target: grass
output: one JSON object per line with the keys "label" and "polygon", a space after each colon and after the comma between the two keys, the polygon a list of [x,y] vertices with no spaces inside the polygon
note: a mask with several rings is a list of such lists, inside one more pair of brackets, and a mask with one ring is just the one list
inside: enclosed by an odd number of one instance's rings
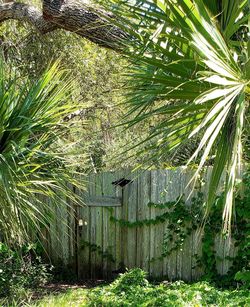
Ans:
{"label": "grass", "polygon": [[62,293],[54,295],[53,294],[46,296],[42,299],[36,303],[34,304],[28,305],[30,306],[43,307],[53,306],[51,307],[64,307],[73,306],[71,307],[87,306],[88,302],[87,295],[90,290],[79,288],[81,289],[69,289],[64,293]]}
{"label": "grass", "polygon": [[241,289],[237,290],[222,290],[215,287],[206,282],[200,282],[192,284],[187,284],[180,282],[155,284],[149,283],[145,277],[146,273],[139,269],[134,269],[122,275],[109,285],[101,285],[97,287],[89,289],[85,288],[74,288],[68,289],[63,293],[53,293],[45,295],[40,299],[34,301],[31,299],[25,303],[18,304],[13,303],[7,306],[58,307],[72,306],[76,307],[83,306],[90,307],[101,306],[114,307],[118,306],[125,307],[129,306],[134,307],[143,307],[158,306],[175,307],[182,306],[189,307],[210,306],[223,307],[250,306],[250,298],[249,291]]}

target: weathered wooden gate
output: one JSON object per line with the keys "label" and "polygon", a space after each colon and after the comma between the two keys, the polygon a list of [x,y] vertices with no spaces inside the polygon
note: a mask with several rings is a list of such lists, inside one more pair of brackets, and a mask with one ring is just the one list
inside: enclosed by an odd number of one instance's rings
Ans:
{"label": "weathered wooden gate", "polygon": [[[76,268],[79,278],[111,278],[115,272],[123,268],[140,267],[149,273],[150,277],[166,278],[170,280],[181,279],[190,281],[198,279],[202,273],[200,269],[195,267],[196,263],[195,254],[200,254],[200,245],[197,241],[197,237],[194,232],[187,238],[181,250],[172,252],[170,256],[156,260],[161,257],[165,230],[168,222],[153,225],[138,227],[123,227],[109,219],[113,216],[118,219],[137,221],[154,218],[162,214],[162,210],[147,206],[149,202],[158,203],[175,200],[184,193],[188,195],[190,191],[184,190],[194,172],[180,168],[175,169],[143,171],[132,173],[128,170],[116,172],[106,172],[89,176],[88,191],[79,195],[85,199],[86,207],[78,206],[76,219],[67,211],[58,212],[58,222],[62,215],[68,215],[68,225],[55,225],[58,235],[61,239],[62,244],[58,243],[56,239],[52,240],[50,250],[51,256],[56,254],[63,259],[64,263],[72,263]],[[230,263],[225,256],[232,256],[235,252],[234,248],[218,237],[215,243],[218,258],[217,265],[218,272],[222,274],[227,273]],[[130,183],[123,187],[113,185],[112,182],[122,178],[130,179]],[[206,185],[202,188],[206,191]]]}

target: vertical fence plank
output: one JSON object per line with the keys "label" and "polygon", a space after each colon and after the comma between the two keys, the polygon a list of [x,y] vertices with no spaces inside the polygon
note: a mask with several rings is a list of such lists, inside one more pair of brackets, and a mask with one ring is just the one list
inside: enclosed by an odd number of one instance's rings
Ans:
{"label": "vertical fence plank", "polygon": [[58,229],[57,225],[58,217],[57,207],[53,201],[49,199],[48,200],[48,204],[51,209],[53,218],[52,222],[50,226],[50,232],[51,250],[51,260],[56,264],[58,263],[60,255],[60,252],[58,248],[58,239],[59,241],[58,233]]}
{"label": "vertical fence plank", "polygon": [[201,242],[202,238],[202,234],[198,231],[193,231],[191,235],[192,245],[192,251],[191,260],[192,268],[190,281],[195,281],[199,279],[203,274],[203,268],[198,265],[198,260],[202,255],[202,246]]}
{"label": "vertical fence plank", "polygon": [[[193,250],[192,234],[191,234],[187,236],[187,237],[184,241],[183,245],[180,250],[182,265],[180,278],[185,281],[188,281],[192,279],[192,248]],[[196,190],[194,190],[193,194],[189,195],[188,187],[190,182],[192,179],[193,175],[193,171],[185,168],[178,168],[178,169],[180,173],[180,195],[183,195],[184,198],[186,203],[187,209],[191,210],[190,206],[191,204],[191,199],[197,195]],[[185,227],[189,227],[191,226],[191,222],[187,223]]]}
{"label": "vertical fence plank", "polygon": [[[108,208],[103,208],[103,245],[103,252],[106,253],[108,252],[109,236],[108,237],[109,231],[109,226],[110,220],[109,222],[110,216],[110,212],[106,209]],[[103,278],[108,279],[110,269],[108,269],[108,260],[109,259],[105,258],[103,260]]]}
{"label": "vertical fence plank", "polygon": [[[103,278],[103,258],[102,254],[103,248],[103,207],[94,207],[96,208],[91,208],[95,217],[96,238],[95,239],[96,250],[95,254],[95,273],[93,277],[96,278]],[[99,173],[95,175],[95,196],[102,196],[103,194],[103,177],[102,173]]]}
{"label": "vertical fence plank", "polygon": [[[69,269],[72,269],[78,276],[78,262],[77,264],[78,243],[77,245],[78,240],[76,236],[76,227],[77,225],[75,224],[78,211],[80,207],[76,204],[73,204],[68,198],[67,203],[68,201],[67,212],[67,225],[68,245],[68,257],[67,262]],[[71,189],[77,194],[76,188],[75,190],[72,185],[69,185],[70,190]]]}
{"label": "vertical fence plank", "polygon": [[[121,263],[126,267],[128,267],[129,262],[128,257],[128,228],[126,227],[121,227]],[[133,182],[124,187],[123,192],[123,199],[121,215],[122,220],[128,220],[128,208],[129,198],[130,192],[134,183]]]}
{"label": "vertical fence plank", "polygon": [[[150,276],[152,277],[156,277],[157,273],[157,268],[156,261],[157,256],[155,253],[155,249],[156,237],[155,239],[156,233],[156,229],[154,225],[150,225]],[[150,192],[151,192],[150,196],[150,200],[153,204],[154,203],[156,202],[157,184],[156,179],[157,173],[156,171],[151,171],[151,187]],[[156,215],[156,209],[153,207],[151,207],[150,212],[150,217],[151,219],[155,219]]]}
{"label": "vertical fence plank", "polygon": [[[110,224],[110,213],[106,208],[106,211],[104,207],[103,214],[103,251],[106,252],[111,252],[109,247],[110,241],[110,227],[112,227]],[[110,189],[109,187],[111,176],[109,176],[109,173],[105,172],[103,174],[103,188],[102,193],[103,195],[107,195],[107,192],[108,194]],[[103,274],[104,278],[108,279],[108,273],[110,270],[110,269],[107,257],[104,259],[103,260]]]}
{"label": "vertical fence plank", "polygon": [[[123,244],[122,239],[122,233],[123,229],[118,222],[115,225],[115,253],[114,257],[115,259],[115,263],[114,265],[115,271],[119,271],[124,267],[124,263],[122,261],[122,248]],[[119,220],[122,218],[123,203],[123,199],[124,191],[128,187],[126,186],[122,188],[120,187],[115,189],[115,196],[120,198],[122,203],[122,207],[115,207],[113,211],[116,219]],[[115,173],[119,176],[116,177],[130,179],[130,172],[123,170],[120,171]]]}
{"label": "vertical fence plank", "polygon": [[66,199],[65,202],[62,202],[59,208],[59,215],[58,224],[57,222],[58,228],[59,238],[61,245],[61,255],[63,263],[65,266],[67,264],[69,255],[69,249],[68,239],[69,241],[68,232],[68,213]]}
{"label": "vertical fence plank", "polygon": [[[130,222],[135,222],[137,218],[137,199],[138,183],[137,172],[133,173],[134,178],[133,182],[130,184],[130,188],[129,192],[128,199],[125,210],[127,210],[127,217]],[[136,267],[136,255],[137,235],[137,231],[136,227],[129,227],[127,231],[127,266],[130,268]]]}
{"label": "vertical fence plank", "polygon": [[[170,201],[172,200],[169,191],[170,178],[169,174],[169,170],[165,170],[165,187],[164,200],[165,202]],[[169,257],[165,256],[163,260],[163,276],[164,278],[168,278],[168,267]],[[166,236],[167,227],[169,223],[167,220],[164,224],[164,228],[163,239],[164,240],[165,234]],[[163,242],[164,246],[163,247],[163,251],[166,247],[164,241]],[[170,211],[166,209],[165,209],[164,211]]]}
{"label": "vertical fence plank", "polygon": [[233,257],[234,253],[233,243],[232,238],[228,237],[227,236],[224,240],[224,245],[223,262],[223,275],[226,275],[231,265],[232,260],[231,262],[228,258],[229,257]]}
{"label": "vertical fence plank", "polygon": [[[137,183],[137,192],[136,207],[137,205],[136,212],[136,221],[140,221],[144,219],[144,215],[146,208],[146,204],[142,204],[142,198],[140,186],[141,181],[143,178],[143,174],[138,174]],[[142,267],[143,251],[142,252],[143,245],[142,247],[143,235],[143,230],[144,226],[140,227],[140,226],[136,228],[136,256],[135,263],[136,267]],[[143,209],[142,207],[143,205]]]}
{"label": "vertical fence plank", "polygon": [[[150,219],[150,209],[148,206],[150,199],[151,187],[150,189],[151,181],[151,176],[150,171],[145,171],[139,175],[138,180],[138,190],[137,213],[137,217],[138,221],[147,220],[145,219]],[[150,230],[149,226],[138,227],[137,232],[137,258],[136,265],[141,268],[147,272],[149,272],[150,260]]]}
{"label": "vertical fence plank", "polygon": [[[89,207],[89,243],[93,245],[96,243],[96,224],[95,209],[90,206]],[[95,274],[96,260],[96,253],[91,247],[90,250],[89,256],[90,272],[90,278],[94,278]],[[95,174],[91,174],[90,176],[89,174],[89,191],[88,196],[90,197],[94,197],[95,195]]]}
{"label": "vertical fence plank", "polygon": [[[78,227],[78,231],[77,246],[78,246],[77,257],[78,265],[77,263],[78,269],[78,274],[79,278],[84,279],[89,279],[90,277],[90,248],[88,244],[89,243],[90,243],[90,211],[89,213],[90,209],[86,204],[84,206],[80,207],[78,207],[77,218],[77,223],[78,223],[80,219],[82,222],[82,226],[77,225],[74,227]],[[84,198],[82,191],[76,190],[76,193],[80,196]],[[89,189],[84,195],[89,194]]]}
{"label": "vertical fence plank", "polygon": [[[162,277],[165,272],[164,268],[163,249],[164,236],[165,228],[165,221],[164,223],[160,223],[155,225],[156,229],[156,239],[155,250],[155,254],[158,259],[156,262],[156,277]],[[166,170],[158,170],[156,173],[156,186],[154,198],[154,202],[157,204],[161,204],[165,203],[167,196],[167,175]],[[167,211],[164,209],[156,209],[156,216],[158,216],[162,215],[164,211]]]}
{"label": "vertical fence plank", "polygon": [[[236,257],[238,249],[239,248],[235,247],[235,239],[228,237],[226,243],[226,253],[224,255],[224,259],[225,263],[224,268],[224,274],[227,274],[228,272],[228,271],[232,265],[232,260],[235,256]],[[225,258],[229,256],[231,259],[229,260]]]}
{"label": "vertical fence plank", "polygon": [[[108,255],[112,255],[114,258],[115,256],[116,245],[115,240],[116,230],[115,232],[116,227],[115,223],[111,222],[110,219],[111,215],[114,215],[114,209],[112,208],[106,209],[108,208],[103,208],[103,251]],[[119,189],[112,185],[113,181],[117,180],[116,175],[116,173],[110,172],[105,172],[103,175],[103,195],[106,196],[116,196],[116,189]],[[110,278],[112,274],[112,270],[114,270],[114,264],[110,261],[111,260],[107,257],[103,259],[104,267],[104,276],[106,276],[106,278]]]}
{"label": "vertical fence plank", "polygon": [[[184,177],[181,169],[178,168],[174,170],[174,179],[172,179],[172,188],[171,197],[173,201],[177,201],[177,198],[181,196],[182,196],[183,190],[183,181]],[[176,279],[181,280],[183,276],[184,263],[183,262],[183,246],[181,246],[174,252],[173,256],[176,256],[176,274],[175,278],[173,275],[172,279]],[[184,184],[185,186],[185,181]]]}
{"label": "vertical fence plank", "polygon": [[220,275],[223,275],[223,260],[224,250],[225,240],[222,238],[221,234],[218,234],[215,239],[215,244],[214,248],[216,253],[216,266],[217,270]]}
{"label": "vertical fence plank", "polygon": [[[170,200],[176,201],[179,196],[180,196],[180,192],[179,183],[178,185],[180,178],[180,173],[178,169],[173,169],[169,171],[169,187],[168,192],[169,190]],[[175,251],[173,251],[169,257],[168,266],[168,276],[170,281],[177,279],[177,252]]]}

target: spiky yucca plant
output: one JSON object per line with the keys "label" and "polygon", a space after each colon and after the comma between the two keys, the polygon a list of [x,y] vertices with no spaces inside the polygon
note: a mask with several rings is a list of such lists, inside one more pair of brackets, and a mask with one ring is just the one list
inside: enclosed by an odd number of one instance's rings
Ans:
{"label": "spiky yucca plant", "polygon": [[[76,197],[70,188],[69,183],[77,186],[81,184],[76,176],[77,171],[76,164],[80,162],[75,156],[73,149],[75,144],[69,141],[69,130],[71,135],[77,125],[65,119],[67,115],[77,110],[79,105],[73,102],[71,98],[74,83],[69,75],[62,70],[57,63],[44,73],[40,79],[32,85],[26,84],[20,86],[20,82],[14,78],[9,78],[3,63],[1,63],[0,76],[0,203],[0,233],[6,242],[11,244],[24,241],[39,234],[42,226],[48,228],[53,219],[54,206],[67,206],[67,200],[76,201]],[[52,202],[43,200],[48,197]],[[85,158],[81,157],[83,163]]]}
{"label": "spiky yucca plant", "polygon": [[225,232],[230,229],[233,208],[235,183],[241,171],[242,157],[242,141],[249,137],[248,127],[250,82],[250,46],[249,39],[250,9],[248,0],[143,0],[127,0],[123,1],[116,0],[103,2],[116,16],[116,24],[130,35],[125,50],[133,63],[128,79],[131,83],[128,100],[130,112],[135,118],[128,124],[132,125],[149,118],[156,118],[155,127],[150,136],[145,142],[150,141],[150,149],[154,157],[159,157],[165,153],[174,151],[187,142],[199,136],[200,141],[198,147],[189,159],[188,164],[196,160],[198,165],[194,180],[208,160],[213,161],[213,168],[207,198],[207,214],[214,201],[222,174],[226,171],[225,195],[223,216]]}

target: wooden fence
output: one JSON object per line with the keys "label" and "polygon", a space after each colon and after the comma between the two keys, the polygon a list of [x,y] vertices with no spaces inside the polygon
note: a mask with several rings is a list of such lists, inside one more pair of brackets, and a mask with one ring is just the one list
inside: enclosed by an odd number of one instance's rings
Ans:
{"label": "wooden fence", "polygon": [[[201,253],[201,245],[197,240],[196,234],[192,233],[186,240],[181,250],[172,252],[171,255],[162,259],[153,261],[161,256],[163,247],[164,233],[168,222],[155,225],[129,228],[120,226],[120,224],[110,221],[110,217],[132,221],[137,221],[154,218],[162,214],[162,210],[148,206],[148,202],[159,203],[176,200],[182,193],[189,194],[185,189],[193,173],[192,171],[181,168],[176,169],[143,171],[132,173],[128,170],[116,172],[106,172],[99,174],[93,174],[88,177],[89,182],[87,192],[74,191],[84,198],[86,206],[69,209],[63,206],[57,209],[57,220],[53,227],[47,246],[48,252],[54,261],[60,260],[66,265],[71,265],[77,272],[79,278],[110,278],[124,266],[128,268],[139,267],[148,272],[152,278],[167,278],[171,280],[181,279],[186,281],[197,280],[202,274],[202,270],[196,267],[195,255]],[[218,237],[215,242],[215,248],[217,255],[217,271],[223,275],[228,271],[230,263],[225,257],[234,255],[235,251],[234,247]],[[111,183],[121,178],[132,180],[125,187],[115,186]],[[78,216],[72,215],[75,208]],[[66,216],[67,224],[62,222]],[[206,183],[202,189],[206,192]]]}

